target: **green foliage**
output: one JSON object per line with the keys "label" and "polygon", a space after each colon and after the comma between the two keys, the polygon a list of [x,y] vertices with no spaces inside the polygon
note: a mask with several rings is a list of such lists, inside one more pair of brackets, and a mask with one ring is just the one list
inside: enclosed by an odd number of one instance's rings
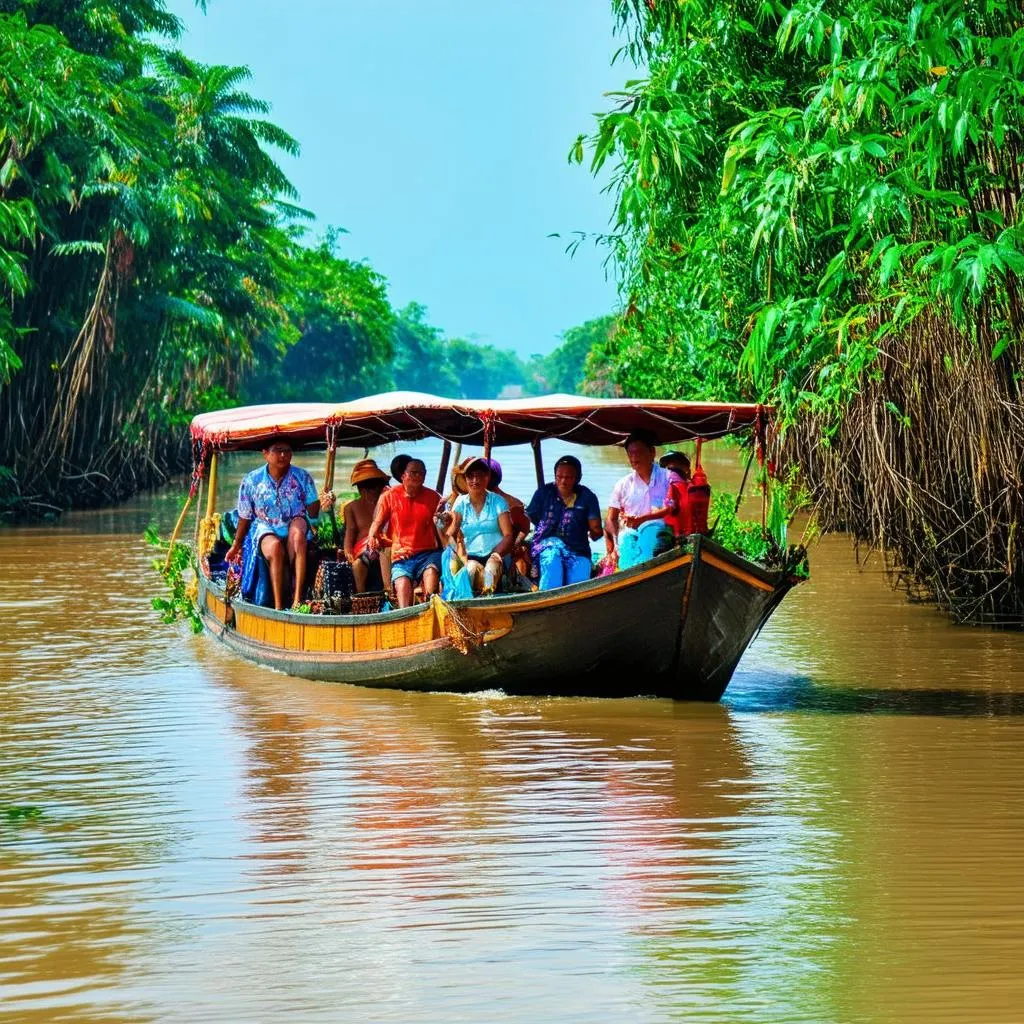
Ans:
{"label": "green foliage", "polygon": [[562,334],[560,345],[547,357],[538,357],[531,368],[532,386],[540,393],[564,393],[568,394],[603,393],[600,389],[587,391],[587,382],[592,388],[599,375],[595,362],[588,362],[592,357],[596,361],[606,351],[618,328],[617,317],[607,315],[568,329]]}
{"label": "green foliage", "polygon": [[392,387],[397,390],[408,390],[450,396],[459,396],[460,380],[451,364],[442,331],[426,322],[426,308],[417,303],[410,303],[397,313],[393,333]]}
{"label": "green foliage", "polygon": [[162,577],[167,587],[169,596],[165,598],[157,597],[152,599],[152,607],[161,614],[161,621],[169,624],[181,620],[187,620],[194,634],[202,632],[202,622],[194,596],[196,578],[191,549],[180,541],[175,543],[169,563],[165,566],[169,543],[160,537],[156,525],[152,523],[145,531],[144,538],[147,543],[161,551],[161,556],[152,560],[152,566]]}
{"label": "green foliage", "polygon": [[759,522],[740,519],[736,511],[736,495],[723,490],[716,490],[712,495],[709,511],[709,521],[713,529],[712,535],[716,542],[752,561],[763,561],[768,554],[770,546]]}
{"label": "green foliage", "polygon": [[[625,86],[589,141],[593,170],[611,165],[616,205],[616,230],[607,240],[623,281],[622,327],[607,346],[615,384],[628,394],[770,400],[787,421],[809,411],[833,426],[871,373],[892,332],[904,332],[923,314],[936,311],[982,343],[989,358],[1019,361],[1024,315],[1020,297],[1024,250],[1018,170],[1024,143],[1024,43],[1019,4],[1006,0],[932,0],[836,0],[832,3],[693,0],[685,4],[612,0],[626,53],[648,73]],[[577,142],[569,158],[582,162],[585,149]]]}
{"label": "green foliage", "polygon": [[292,254],[287,275],[282,278],[282,301],[289,323],[296,327],[296,339],[269,337],[245,389],[247,401],[342,401],[387,388],[387,367],[392,355],[392,334],[395,318],[387,299],[385,280],[367,265],[343,259],[337,253],[340,232],[332,228],[314,249],[297,248]]}

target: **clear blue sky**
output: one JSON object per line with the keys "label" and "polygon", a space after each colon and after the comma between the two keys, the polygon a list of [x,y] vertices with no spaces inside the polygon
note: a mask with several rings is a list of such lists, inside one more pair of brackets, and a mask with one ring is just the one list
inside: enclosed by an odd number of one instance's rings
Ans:
{"label": "clear blue sky", "polygon": [[567,164],[566,156],[576,134],[593,130],[593,114],[609,106],[603,93],[620,88],[631,72],[626,65],[609,65],[616,46],[609,0],[253,0],[210,0],[205,16],[190,0],[168,0],[168,8],[187,23],[180,49],[202,63],[245,64],[253,73],[247,91],[273,104],[271,119],[299,140],[302,155],[280,161],[319,224],[346,227],[342,255],[367,261],[389,280],[390,299],[397,308],[414,299],[427,307],[429,320],[450,336],[471,337],[525,355],[550,352],[562,330],[615,309],[617,292],[602,266],[604,251],[586,243],[572,259],[563,252],[573,230],[607,231],[612,202],[585,167]]}

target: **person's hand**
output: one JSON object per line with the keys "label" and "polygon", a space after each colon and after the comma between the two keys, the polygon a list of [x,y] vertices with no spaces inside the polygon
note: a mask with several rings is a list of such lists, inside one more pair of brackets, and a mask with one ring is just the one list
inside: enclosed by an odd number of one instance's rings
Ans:
{"label": "person's hand", "polygon": [[333,491],[329,489],[325,489],[320,492],[318,499],[320,503],[320,508],[322,512],[328,511],[335,505],[336,497]]}
{"label": "person's hand", "polygon": [[241,558],[241,546],[236,540],[225,554],[225,562],[230,563],[240,562]]}
{"label": "person's hand", "polygon": [[366,549],[371,552],[379,551],[381,545],[378,536],[372,532],[368,534],[366,542]]}
{"label": "person's hand", "polygon": [[636,529],[643,521],[643,516],[627,515],[623,515],[623,522],[626,527],[632,529]]}

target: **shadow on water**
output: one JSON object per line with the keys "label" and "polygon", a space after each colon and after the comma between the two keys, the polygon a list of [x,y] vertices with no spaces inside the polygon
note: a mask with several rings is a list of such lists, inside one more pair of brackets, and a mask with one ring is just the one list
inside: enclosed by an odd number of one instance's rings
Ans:
{"label": "shadow on water", "polygon": [[850,715],[892,715],[950,717],[1010,717],[1024,715],[1024,692],[948,687],[936,688],[874,688],[820,683],[803,676],[759,672],[756,676],[733,680],[722,702],[735,712],[801,712]]}

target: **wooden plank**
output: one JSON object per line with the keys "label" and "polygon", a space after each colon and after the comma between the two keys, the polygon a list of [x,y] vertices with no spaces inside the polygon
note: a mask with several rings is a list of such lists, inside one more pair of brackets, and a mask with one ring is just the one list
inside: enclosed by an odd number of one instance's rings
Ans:
{"label": "wooden plank", "polygon": [[283,624],[283,631],[282,643],[285,648],[289,650],[303,650],[303,628],[302,624],[289,622]]}
{"label": "wooden plank", "polygon": [[353,626],[353,640],[354,650],[359,651],[374,651],[379,649],[379,629],[377,625],[373,624]]}
{"label": "wooden plank", "polygon": [[355,627],[349,626],[340,626],[336,628],[335,641],[335,650],[339,652],[351,652],[355,649],[353,640]]}
{"label": "wooden plank", "polygon": [[335,626],[307,624],[304,629],[304,650],[311,651],[328,651],[333,652],[335,648]]}

